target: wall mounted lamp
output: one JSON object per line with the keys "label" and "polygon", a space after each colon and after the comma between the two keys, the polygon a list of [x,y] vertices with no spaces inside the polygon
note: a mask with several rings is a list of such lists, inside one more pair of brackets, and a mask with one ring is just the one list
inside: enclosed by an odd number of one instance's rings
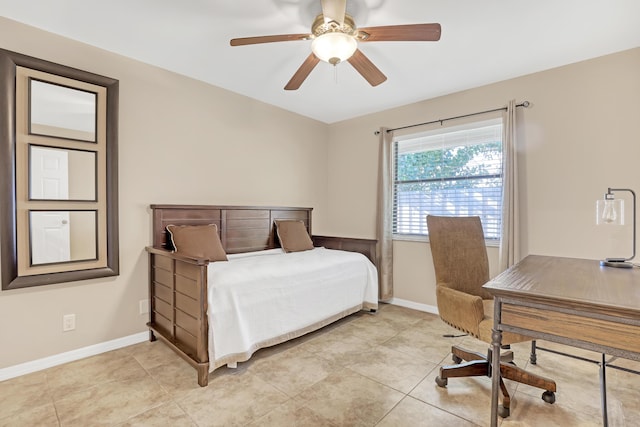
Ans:
{"label": "wall mounted lamp", "polygon": [[633,204],[632,214],[633,214],[632,222],[633,226],[632,253],[631,257],[627,258],[607,258],[599,262],[601,266],[624,268],[631,268],[635,266],[630,261],[635,257],[636,249],[636,195],[634,191],[630,189],[618,188],[608,188],[603,200],[597,200],[597,215],[596,222],[599,226],[600,224],[611,225],[624,225],[624,200],[614,198],[614,192],[625,191],[631,193]]}

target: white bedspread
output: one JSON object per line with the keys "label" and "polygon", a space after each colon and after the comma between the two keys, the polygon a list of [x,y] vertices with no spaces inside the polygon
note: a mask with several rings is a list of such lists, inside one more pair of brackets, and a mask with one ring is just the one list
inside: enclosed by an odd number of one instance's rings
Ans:
{"label": "white bedspread", "polygon": [[262,347],[274,344],[273,340],[288,335],[297,336],[296,332],[301,331],[348,310],[353,311],[366,306],[377,307],[378,293],[377,271],[375,267],[363,254],[320,248],[288,254],[278,249],[247,254],[229,255],[229,262],[213,262],[208,265],[209,358],[211,371],[224,363],[247,360],[253,352]]}

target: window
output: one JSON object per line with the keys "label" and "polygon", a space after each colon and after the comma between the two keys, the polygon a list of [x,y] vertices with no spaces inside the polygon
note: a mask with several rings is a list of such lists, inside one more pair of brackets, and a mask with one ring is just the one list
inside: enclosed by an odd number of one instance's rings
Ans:
{"label": "window", "polygon": [[454,216],[478,215],[481,219],[486,240],[500,240],[502,204],[502,119],[494,119],[480,122],[401,137],[394,142],[394,182],[393,231],[396,236],[427,235],[426,214]]}

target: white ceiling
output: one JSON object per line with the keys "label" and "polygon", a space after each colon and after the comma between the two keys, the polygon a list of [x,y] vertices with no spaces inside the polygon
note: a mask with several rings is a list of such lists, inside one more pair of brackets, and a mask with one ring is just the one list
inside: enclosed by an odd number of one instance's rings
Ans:
{"label": "white ceiling", "polygon": [[229,47],[229,39],[237,37],[310,32],[312,20],[321,10],[319,0],[0,0],[0,15],[24,23],[179,73],[324,122],[330,123],[574,62],[640,46],[640,0],[347,0],[347,9],[359,27],[436,22],[442,24],[442,36],[439,42],[393,42],[361,43],[360,48],[389,79],[378,87],[371,87],[347,62],[335,68],[320,62],[298,91],[284,91],[283,87],[310,53],[310,40],[235,47]]}

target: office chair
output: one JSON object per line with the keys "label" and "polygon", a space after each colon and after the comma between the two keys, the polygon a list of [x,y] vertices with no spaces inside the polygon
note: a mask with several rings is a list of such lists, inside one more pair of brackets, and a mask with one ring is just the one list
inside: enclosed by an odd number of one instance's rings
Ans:
{"label": "office chair", "polygon": [[[440,317],[448,324],[490,344],[493,325],[493,296],[482,287],[489,279],[489,267],[482,225],[479,217],[450,217],[427,215],[428,232],[436,278],[436,289],[437,305]],[[504,418],[508,417],[510,412],[510,396],[503,382],[505,378],[545,390],[541,398],[548,403],[554,403],[556,387],[555,381],[527,372],[513,364],[513,354],[510,350],[501,356],[500,372],[502,377],[500,383],[503,399],[498,415]],[[449,378],[475,376],[491,376],[491,347],[486,355],[452,346],[451,352],[455,365],[441,367],[436,382],[439,387],[446,387]],[[531,338],[508,332],[503,332],[502,341],[504,348],[513,343],[531,341]]]}

